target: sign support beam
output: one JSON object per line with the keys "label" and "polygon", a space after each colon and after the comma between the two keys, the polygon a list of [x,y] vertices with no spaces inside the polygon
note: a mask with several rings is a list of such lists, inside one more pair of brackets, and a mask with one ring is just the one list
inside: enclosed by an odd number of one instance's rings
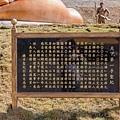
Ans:
{"label": "sign support beam", "polygon": [[[59,38],[63,38],[67,39],[70,38],[74,39],[78,42],[80,39],[78,38],[86,39],[86,40],[90,39],[91,41],[91,43],[95,43],[96,40],[99,39],[98,43],[105,39],[106,44],[105,48],[111,41],[110,45],[115,44],[115,46],[117,45],[118,52],[120,53],[120,35],[117,33],[111,33],[113,34],[107,33],[96,33],[98,34],[92,33],[79,33],[81,34],[75,33],[70,34],[64,33],[42,33],[44,34],[36,33],[31,33],[33,34],[27,33],[17,33],[17,31],[16,26],[17,22],[14,18],[12,21],[13,27],[11,31],[12,33],[12,108],[13,110],[17,109],[17,102],[18,98],[24,98],[28,97],[30,98],[34,97],[47,98],[51,97],[54,98],[92,98],[118,98],[119,100],[119,108],[120,106],[120,67],[118,67],[115,68],[119,70],[118,80],[117,78],[117,81],[119,83],[115,85],[117,85],[117,88],[114,92],[111,86],[114,84],[115,79],[112,78],[116,77],[114,74],[114,77],[111,74],[111,82],[108,82],[107,84],[111,84],[110,85],[109,91],[106,90],[107,91],[102,90],[100,93],[99,90],[97,91],[88,92],[90,91],[84,91],[86,89],[83,89],[83,92],[79,91],[80,89],[81,91],[82,87],[78,89],[79,92],[74,92],[74,90],[70,92],[71,91],[65,92],[64,90],[68,90],[65,88],[69,88],[69,91],[72,86],[73,87],[72,79],[71,78],[71,82],[68,80],[70,83],[70,88],[68,86],[69,86],[67,82],[63,80],[62,86],[64,89],[63,91],[56,92],[51,89],[53,91],[49,92],[48,93],[49,87],[48,90],[45,92],[44,90],[42,93],[42,90],[38,92],[37,91],[36,87],[35,86],[36,91],[32,91],[32,92],[27,89],[29,91],[24,91],[24,90],[22,87],[22,92],[20,87],[20,89],[17,88],[21,85],[22,78],[19,85],[18,83],[19,81],[17,73],[18,73],[18,66],[22,67],[19,65],[17,65],[18,56],[18,51],[22,49],[19,49],[19,45],[17,46],[20,40],[25,41],[26,38],[26,43],[29,42],[29,38],[30,39],[34,40],[34,38],[38,40],[37,41],[44,39],[45,40],[49,38],[52,40],[51,38],[53,38],[56,40]],[[44,44],[44,41],[40,42],[39,46],[38,47],[36,43],[33,44],[32,41],[27,48],[31,47],[33,48],[34,46],[36,50],[37,47],[38,51],[37,52],[39,52],[39,47],[43,47],[43,49],[47,51],[47,54],[51,53],[49,52],[48,52],[45,44],[47,44],[47,46],[52,47],[51,45],[51,40],[50,42],[50,46],[48,44],[49,40],[46,40],[48,41]],[[24,56],[25,55],[27,55],[27,61],[29,57],[26,53],[28,52],[24,52],[23,59],[25,59],[25,60],[21,63],[26,62],[26,58]],[[29,81],[24,80],[23,83],[23,85],[28,84],[30,85]],[[98,83],[94,86],[98,86],[99,89],[100,78],[99,80],[95,82]],[[100,44],[97,44],[98,47],[97,50],[99,54],[99,48],[100,46],[105,47]],[[120,66],[120,54],[117,59],[118,60],[119,58],[118,65]],[[41,85],[38,87],[44,88],[45,91],[45,84],[45,82],[43,86]],[[49,86],[49,80],[47,81],[46,79],[47,86]],[[67,43],[66,44],[66,45],[70,44],[69,47],[71,47],[71,42]],[[22,42],[22,45],[25,45],[23,48],[26,49],[26,45],[24,44]],[[57,46],[56,44],[56,48],[60,50],[59,45]],[[28,65],[27,63],[27,66],[32,63],[33,61],[30,63],[30,60]],[[86,83],[85,82],[81,83],[86,85]],[[106,87],[105,90],[107,88],[105,83],[104,87]],[[59,82],[61,81],[55,81],[55,83]],[[43,52],[42,56],[43,55],[45,51],[41,51]],[[66,59],[64,60],[66,61],[62,60],[67,63]],[[91,80],[89,84],[90,86],[91,84]],[[91,56],[92,53],[88,54]],[[81,44],[78,43],[80,47]],[[60,45],[63,47],[64,47],[64,45]],[[22,57],[20,55],[20,60]],[[54,56],[54,59],[57,59],[57,57],[55,58]],[[111,62],[107,63],[105,64],[111,64],[109,63]],[[28,72],[30,70],[27,70],[27,74]],[[64,85],[63,85],[65,82],[66,86]],[[28,78],[29,78],[29,76],[25,77]],[[38,82],[41,84],[41,81]],[[24,86],[25,89],[27,87],[25,86]],[[114,49],[113,47],[110,49]],[[51,65],[51,61],[47,61],[50,62]],[[108,80],[108,77],[107,79],[105,82]],[[37,86],[38,84],[37,82],[37,84],[35,83]],[[71,51],[70,56],[72,53]],[[46,70],[45,68],[43,71]],[[89,46],[90,45],[86,46],[89,47]],[[81,53],[84,54],[84,53],[85,52]],[[44,58],[45,57],[41,58],[44,59]],[[64,57],[62,58],[63,60],[64,58]],[[43,59],[42,63],[44,61]],[[99,66],[100,65],[96,66],[99,67]],[[113,69],[111,68],[110,68],[111,70]],[[36,82],[35,79],[34,82]],[[61,83],[57,84],[60,85],[60,84]],[[76,84],[75,82],[74,86]],[[80,82],[79,85],[81,85]],[[57,88],[59,88],[58,85]],[[64,43],[63,41],[62,44]],[[44,45],[42,46],[43,43]],[[34,51],[35,52],[36,54],[36,51]],[[104,62],[103,65],[104,67]],[[106,74],[108,73],[107,71]],[[35,75],[34,78],[36,75],[35,73]],[[88,89],[88,84],[87,87]],[[92,90],[95,88],[91,89]],[[33,90],[35,89],[30,89]],[[119,50],[118,48],[119,46]]]}

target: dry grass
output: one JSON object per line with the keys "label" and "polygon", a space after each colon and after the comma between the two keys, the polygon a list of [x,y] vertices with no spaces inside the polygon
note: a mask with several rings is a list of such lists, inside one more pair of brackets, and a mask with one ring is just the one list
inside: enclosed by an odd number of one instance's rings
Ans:
{"label": "dry grass", "polygon": [[[19,99],[18,103],[19,107],[16,111],[12,111],[10,106],[12,101],[11,98],[12,89],[11,82],[11,32],[10,27],[0,27],[0,120],[120,120],[120,111],[118,101],[118,99],[79,99],[69,99],[65,98],[65,99],[60,98],[54,99],[41,99],[37,98],[25,99]],[[118,31],[118,25],[102,25],[104,26],[98,25],[58,25],[54,24],[56,25],[44,26],[29,26],[23,25],[25,26],[19,26],[18,29],[19,32],[49,32],[80,32],[87,31],[92,32],[105,31],[103,32],[112,31]]]}
{"label": "dry grass", "polygon": [[18,33],[19,31],[22,32],[20,31],[24,32],[28,31],[29,32],[42,32],[40,33],[46,32],[44,33],[53,32],[114,32],[112,31],[116,32],[120,31],[118,30],[118,26],[117,24],[105,25],[99,25],[93,24],[85,25],[87,24],[83,25],[73,25],[75,24],[71,25],[62,25],[54,24],[52,25],[43,25],[35,26],[37,25],[32,26],[34,25],[30,26],[24,25],[25,26],[21,25],[23,26],[18,26],[19,30]]}

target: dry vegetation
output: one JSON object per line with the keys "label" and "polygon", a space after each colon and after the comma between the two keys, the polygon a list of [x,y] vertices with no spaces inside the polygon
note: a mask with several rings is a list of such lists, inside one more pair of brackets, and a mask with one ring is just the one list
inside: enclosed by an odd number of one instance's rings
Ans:
{"label": "dry vegetation", "polygon": [[[60,98],[54,99],[41,99],[37,98],[25,99],[19,99],[18,103],[19,107],[16,111],[12,111],[11,108],[11,101],[12,103],[11,96],[11,88],[12,90],[11,81],[11,28],[9,27],[2,27],[1,25],[0,30],[0,120],[120,120],[120,114],[119,103],[118,99],[80,99],[82,98],[76,99],[69,99],[65,98],[65,99]],[[85,31],[92,32],[104,31],[105,32],[110,31],[114,31],[118,32],[118,25],[102,25],[104,26],[98,25],[52,25],[48,27],[49,26],[29,26],[23,25],[25,26],[20,26],[18,27],[18,31],[27,32],[39,32],[69,32],[81,32]]]}

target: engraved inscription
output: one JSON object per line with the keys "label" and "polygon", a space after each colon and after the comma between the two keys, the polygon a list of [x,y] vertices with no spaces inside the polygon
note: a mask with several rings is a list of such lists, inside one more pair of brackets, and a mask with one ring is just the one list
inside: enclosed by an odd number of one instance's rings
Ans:
{"label": "engraved inscription", "polygon": [[42,38],[36,39],[25,39],[19,38],[17,41],[17,80],[18,78],[17,86],[18,92],[118,92],[118,87],[119,89],[118,82],[118,52],[119,50],[118,43],[112,44],[104,41],[100,42],[96,40],[90,41],[92,40],[82,41],[81,39],[76,41],[75,39],[49,39],[51,38],[46,39]]}

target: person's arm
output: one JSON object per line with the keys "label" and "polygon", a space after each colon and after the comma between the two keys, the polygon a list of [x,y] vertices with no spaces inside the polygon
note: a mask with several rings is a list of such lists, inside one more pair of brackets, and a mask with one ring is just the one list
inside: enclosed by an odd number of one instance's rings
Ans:
{"label": "person's arm", "polygon": [[100,14],[99,13],[99,8],[97,8],[96,15]]}
{"label": "person's arm", "polygon": [[106,7],[105,12],[108,14],[105,16],[109,16],[110,12]]}

